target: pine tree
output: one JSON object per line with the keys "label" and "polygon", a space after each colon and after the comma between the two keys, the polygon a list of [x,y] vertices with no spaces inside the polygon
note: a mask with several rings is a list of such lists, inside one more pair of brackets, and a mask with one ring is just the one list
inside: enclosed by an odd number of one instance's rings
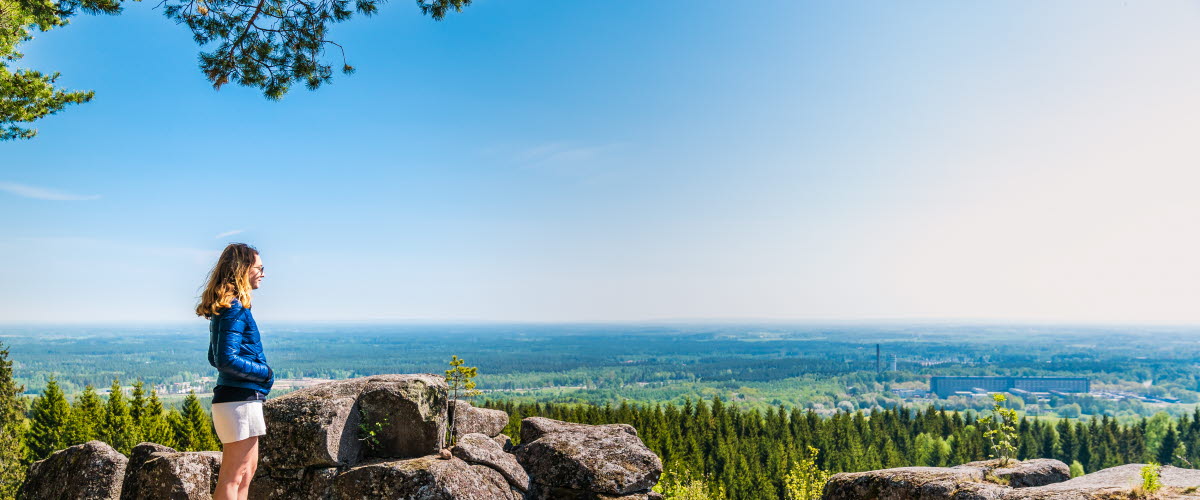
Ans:
{"label": "pine tree", "polygon": [[138,430],[139,439],[144,423],[146,412],[146,402],[143,381],[140,379],[133,384],[133,389],[129,406],[129,415],[134,427]]}
{"label": "pine tree", "polygon": [[21,395],[25,387],[16,385],[13,376],[12,361],[8,360],[9,351],[0,344],[0,499],[7,499],[15,497],[16,489],[24,479],[25,471],[22,461],[25,452],[23,448],[25,403]]}
{"label": "pine tree", "polygon": [[193,389],[184,400],[182,415],[184,422],[190,429],[190,440],[185,447],[186,451],[215,451],[220,449],[213,432],[211,416],[203,409]]}
{"label": "pine tree", "polygon": [[85,388],[84,392],[75,400],[70,413],[71,417],[67,435],[67,446],[83,443],[100,438],[99,430],[104,418],[104,407],[93,386],[89,384]]}
{"label": "pine tree", "polygon": [[100,429],[101,440],[107,443],[119,452],[128,455],[138,441],[134,433],[135,429],[132,422],[119,379],[114,379],[109,395]]}
{"label": "pine tree", "polygon": [[43,393],[34,400],[32,406],[30,414],[30,429],[26,438],[29,460],[32,461],[44,459],[52,453],[68,446],[68,434],[71,423],[71,409],[55,378],[51,377]]}
{"label": "pine tree", "polygon": [[1176,449],[1180,443],[1176,432],[1173,426],[1168,428],[1166,433],[1160,446],[1157,458],[1159,464],[1165,465],[1169,465],[1176,461],[1174,457]]}
{"label": "pine tree", "polygon": [[195,440],[194,432],[191,426],[178,409],[172,408],[165,412],[165,418],[171,431],[174,448],[181,451],[186,451],[194,449],[193,444]]}
{"label": "pine tree", "polygon": [[159,444],[170,447],[176,447],[177,443],[173,429],[161,402],[158,398],[156,390],[152,390],[140,424],[140,433],[142,440]]}
{"label": "pine tree", "polygon": [[1075,461],[1078,451],[1078,447],[1074,427],[1068,419],[1062,419],[1056,424],[1056,428],[1059,438],[1059,453],[1055,458],[1065,463],[1070,463]]}

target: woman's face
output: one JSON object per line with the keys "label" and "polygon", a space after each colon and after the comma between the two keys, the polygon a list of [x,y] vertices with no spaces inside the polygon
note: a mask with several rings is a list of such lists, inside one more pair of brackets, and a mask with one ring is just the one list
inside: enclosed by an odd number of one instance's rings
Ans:
{"label": "woman's face", "polygon": [[255,257],[255,261],[249,272],[249,282],[253,290],[260,287],[262,281],[265,277],[265,270],[260,255],[256,254]]}

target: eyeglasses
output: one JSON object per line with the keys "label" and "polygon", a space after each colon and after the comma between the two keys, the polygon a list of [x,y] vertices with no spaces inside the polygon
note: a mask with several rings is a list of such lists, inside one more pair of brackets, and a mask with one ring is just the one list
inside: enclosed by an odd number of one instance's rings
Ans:
{"label": "eyeglasses", "polygon": [[253,266],[252,269],[257,269],[261,274],[265,274],[265,266]]}

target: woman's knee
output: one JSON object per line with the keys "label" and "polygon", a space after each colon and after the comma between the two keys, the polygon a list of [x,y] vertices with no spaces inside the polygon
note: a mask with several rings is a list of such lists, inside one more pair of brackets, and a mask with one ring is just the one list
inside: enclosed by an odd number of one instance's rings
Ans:
{"label": "woman's knee", "polygon": [[250,466],[238,467],[233,477],[233,482],[239,486],[239,488],[245,488],[251,481],[256,471],[254,467]]}

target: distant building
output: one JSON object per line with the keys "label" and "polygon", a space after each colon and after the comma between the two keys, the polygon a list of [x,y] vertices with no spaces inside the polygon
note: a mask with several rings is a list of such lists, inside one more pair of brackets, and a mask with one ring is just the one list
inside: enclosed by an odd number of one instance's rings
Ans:
{"label": "distant building", "polygon": [[1090,382],[1087,378],[1079,377],[1015,377],[993,376],[933,376],[930,380],[930,391],[941,398],[946,398],[960,392],[976,393],[989,392],[1011,392],[1017,394],[1021,393],[1015,391],[1054,393],[1085,393],[1090,392]]}

